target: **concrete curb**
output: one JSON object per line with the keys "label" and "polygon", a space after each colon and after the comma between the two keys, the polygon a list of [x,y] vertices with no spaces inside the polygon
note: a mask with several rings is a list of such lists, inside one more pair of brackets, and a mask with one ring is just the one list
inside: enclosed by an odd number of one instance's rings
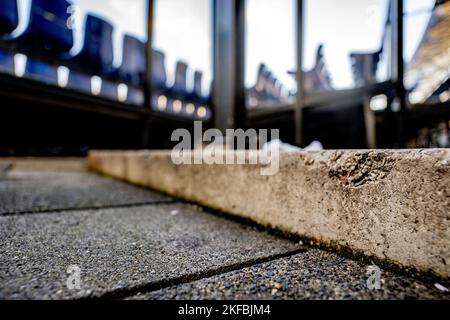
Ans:
{"label": "concrete curb", "polygon": [[171,153],[166,151],[147,151],[125,152],[94,151],[89,154],[88,165],[91,170],[136,184],[162,191],[169,194],[238,216],[251,219],[257,223],[334,246],[343,246],[360,253],[426,272],[431,272],[445,278],[450,278],[450,149],[440,150],[417,150],[335,151],[280,153],[280,172],[272,176],[260,176],[260,165],[174,165],[171,160]]}

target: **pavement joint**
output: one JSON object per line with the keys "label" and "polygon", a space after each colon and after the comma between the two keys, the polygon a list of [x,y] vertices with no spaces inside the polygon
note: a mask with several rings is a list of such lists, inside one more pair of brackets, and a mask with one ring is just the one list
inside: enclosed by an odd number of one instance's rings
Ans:
{"label": "pavement joint", "polygon": [[126,288],[117,289],[106,293],[97,297],[85,297],[77,300],[116,299],[123,299],[134,296],[139,293],[148,293],[157,290],[179,285],[186,284],[196,281],[227,273],[234,271],[237,271],[264,263],[275,261],[279,259],[290,257],[309,250],[305,247],[290,251],[245,261],[225,266],[222,266],[216,269],[203,271],[168,279],[162,279],[162,280],[142,285]]}
{"label": "pavement joint", "polygon": [[14,216],[33,215],[42,214],[68,212],[89,211],[113,209],[129,208],[142,207],[152,205],[159,205],[172,204],[180,202],[176,200],[162,200],[160,201],[152,201],[137,203],[128,203],[113,205],[90,206],[84,207],[62,208],[55,208],[43,210],[31,211],[13,211],[0,214],[3,217]]}

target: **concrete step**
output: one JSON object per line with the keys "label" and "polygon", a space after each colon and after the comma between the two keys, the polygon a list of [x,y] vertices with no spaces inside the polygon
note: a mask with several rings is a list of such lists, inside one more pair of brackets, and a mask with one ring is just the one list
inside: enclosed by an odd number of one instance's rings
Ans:
{"label": "concrete step", "polygon": [[261,175],[262,165],[187,165],[177,165],[172,162],[170,151],[151,151],[119,152],[97,151],[91,152],[88,159],[88,165],[91,170],[136,184],[148,187],[234,215],[250,219],[262,225],[337,249],[349,249],[355,254],[360,254],[449,279],[450,277],[450,150],[441,150],[403,150],[297,152],[280,154],[279,173],[269,176]]}

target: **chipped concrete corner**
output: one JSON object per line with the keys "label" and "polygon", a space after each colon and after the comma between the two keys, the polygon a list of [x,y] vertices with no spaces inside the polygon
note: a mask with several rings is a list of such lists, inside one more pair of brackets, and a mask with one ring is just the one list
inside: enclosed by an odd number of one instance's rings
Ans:
{"label": "chipped concrete corner", "polygon": [[258,166],[246,165],[173,165],[170,152],[147,151],[129,152],[112,152],[102,151],[90,153],[88,163],[91,170],[140,185],[152,188],[232,214],[251,219],[258,223],[304,237],[312,238],[327,244],[341,245],[362,253],[426,272],[431,272],[445,278],[450,278],[450,150],[416,150],[336,151],[281,153],[279,173],[273,176],[261,176]]}

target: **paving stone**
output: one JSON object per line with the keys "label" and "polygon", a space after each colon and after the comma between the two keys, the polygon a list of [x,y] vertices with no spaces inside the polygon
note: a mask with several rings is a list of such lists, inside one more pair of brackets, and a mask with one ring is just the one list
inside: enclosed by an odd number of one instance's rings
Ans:
{"label": "paving stone", "polygon": [[[212,275],[232,270],[240,266],[285,254],[300,248],[298,244],[277,238],[223,218],[203,212],[195,206],[183,204],[161,204],[157,205],[109,209],[0,216],[0,299],[58,299],[109,296],[113,293],[142,288],[156,289],[166,285]],[[70,290],[67,286],[67,268],[76,264],[81,270],[81,290]]]}
{"label": "paving stone", "polygon": [[170,201],[171,199],[158,193],[147,190],[107,178],[81,172],[56,172],[34,171],[17,171],[13,170],[4,175],[0,180],[0,215],[30,212],[35,212],[68,209],[89,208],[135,204],[146,204],[164,201]]}
{"label": "paving stone", "polygon": [[380,274],[380,290],[371,290],[367,285],[367,280],[372,273],[368,272],[368,266],[339,256],[335,254],[315,249],[311,249],[303,253],[223,274],[200,280],[147,293],[141,293],[129,298],[138,300],[157,299],[228,299],[232,300],[249,299],[253,300],[290,299],[331,299],[335,300],[356,299],[450,299],[450,294],[439,290],[433,283],[426,283],[416,279],[406,277],[382,270]]}
{"label": "paving stone", "polygon": [[10,157],[6,157],[4,158],[0,158],[0,170],[3,168],[8,168],[9,170],[26,171],[34,171],[57,172],[69,171],[70,172],[86,172],[86,158],[56,157],[47,158],[39,157],[26,157],[22,158]]}

